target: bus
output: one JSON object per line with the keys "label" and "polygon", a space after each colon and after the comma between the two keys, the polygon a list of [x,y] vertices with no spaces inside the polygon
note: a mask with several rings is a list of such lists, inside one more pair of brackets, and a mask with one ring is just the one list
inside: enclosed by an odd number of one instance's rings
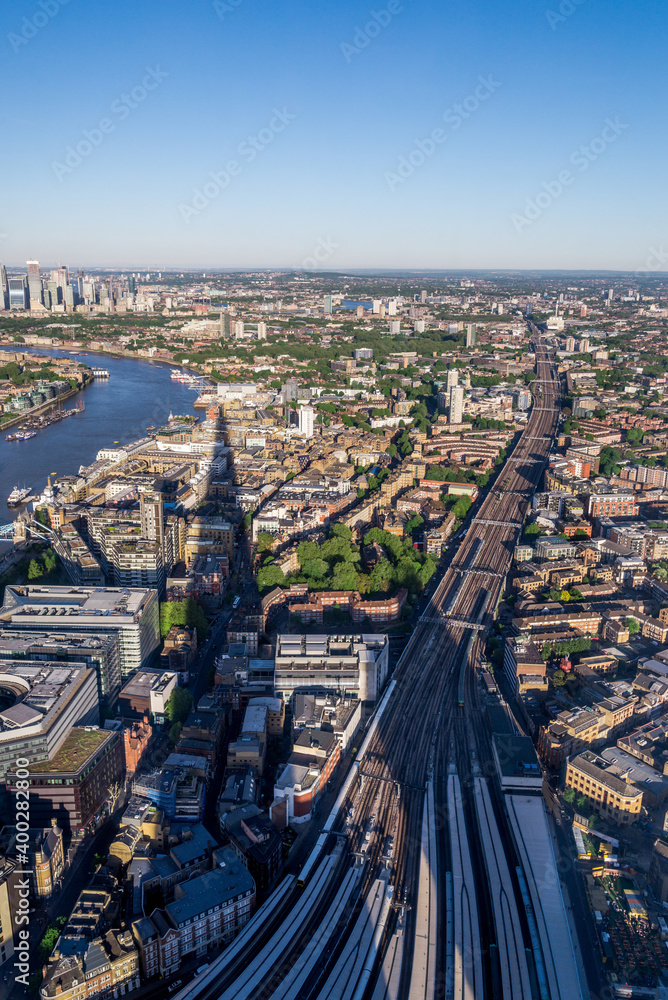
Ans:
{"label": "bus", "polygon": [[241,600],[241,596],[236,596],[233,602],[233,609],[236,609],[239,605]]}

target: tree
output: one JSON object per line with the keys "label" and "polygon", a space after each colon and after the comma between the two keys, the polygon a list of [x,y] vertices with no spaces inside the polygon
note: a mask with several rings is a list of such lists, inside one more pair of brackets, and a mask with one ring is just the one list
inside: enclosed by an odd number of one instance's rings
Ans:
{"label": "tree", "polygon": [[538,536],[543,532],[539,525],[534,522],[527,525],[524,529],[524,535],[528,537]]}
{"label": "tree", "polygon": [[466,515],[472,504],[471,497],[461,495],[451,510],[457,519],[462,520]]}
{"label": "tree", "polygon": [[639,623],[636,619],[628,616],[625,620],[625,623],[630,635],[635,635],[640,631],[640,627]]}
{"label": "tree", "polygon": [[415,530],[421,527],[424,523],[424,519],[419,515],[413,515],[410,520],[406,522],[405,526],[405,530],[407,534],[411,535]]}
{"label": "tree", "polygon": [[261,553],[270,549],[274,543],[274,536],[267,532],[259,532],[257,540],[257,552]]}
{"label": "tree", "polygon": [[353,536],[352,529],[346,525],[340,523],[336,523],[330,527],[330,536],[341,538],[347,542],[351,542]]}
{"label": "tree", "polygon": [[287,581],[284,573],[277,565],[269,565],[260,569],[257,575],[257,585],[260,590],[266,590],[278,586],[287,587]]}
{"label": "tree", "polygon": [[319,559],[306,560],[301,563],[301,569],[305,576],[317,581],[322,580],[329,574],[330,568],[329,564],[326,560],[318,558]]}
{"label": "tree", "polygon": [[563,794],[563,797],[566,802],[571,805],[575,803],[576,794],[575,789],[571,788],[566,788]]}
{"label": "tree", "polygon": [[169,738],[171,742],[175,745],[177,744],[183,727],[181,722],[174,722],[170,728],[169,733]]}
{"label": "tree", "polygon": [[193,702],[192,694],[188,689],[177,686],[173,690],[169,698],[165,707],[165,713],[168,720],[173,723],[178,722],[182,723],[185,721],[192,710]]}
{"label": "tree", "polygon": [[560,593],[560,601],[565,602],[571,601],[570,600],[570,594],[568,590],[562,590]]}
{"label": "tree", "polygon": [[206,637],[209,627],[203,608],[194,599],[184,599],[186,600],[163,602],[160,606],[160,625],[161,635],[164,639],[173,625],[196,628],[199,643]]}
{"label": "tree", "polygon": [[563,687],[565,683],[566,678],[565,674],[563,670],[556,670],[553,676],[553,683],[555,687]]}
{"label": "tree", "polygon": [[28,571],[28,579],[31,580],[37,579],[43,575],[43,570],[39,562],[35,559],[31,559],[29,564]]}

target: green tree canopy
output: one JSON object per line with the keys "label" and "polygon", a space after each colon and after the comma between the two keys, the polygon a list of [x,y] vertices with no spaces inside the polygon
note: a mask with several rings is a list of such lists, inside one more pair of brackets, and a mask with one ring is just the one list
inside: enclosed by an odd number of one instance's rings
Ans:
{"label": "green tree canopy", "polygon": [[165,708],[165,713],[168,720],[173,723],[182,723],[185,721],[192,710],[193,704],[193,700],[191,692],[186,688],[178,686],[173,689]]}
{"label": "green tree canopy", "polygon": [[160,606],[160,629],[162,638],[166,637],[172,625],[183,626],[196,629],[199,643],[205,638],[208,632],[209,625],[201,605],[193,599],[184,599],[186,600],[163,602]]}
{"label": "green tree canopy", "polygon": [[278,566],[271,564],[261,568],[257,575],[257,585],[260,590],[267,590],[279,586],[283,587],[287,586],[287,581],[284,573]]}

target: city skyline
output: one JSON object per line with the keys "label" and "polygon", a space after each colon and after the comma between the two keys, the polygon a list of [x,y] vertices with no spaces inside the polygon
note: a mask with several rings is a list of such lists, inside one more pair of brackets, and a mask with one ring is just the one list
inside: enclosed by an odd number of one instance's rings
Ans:
{"label": "city skyline", "polygon": [[[206,4],[194,13],[171,3],[137,9],[121,2],[116,21],[76,18],[76,7],[50,0],[43,7],[4,10],[6,83],[23,99],[3,113],[15,150],[5,176],[12,197],[1,222],[0,254],[6,261],[84,259],[92,266],[119,266],[130,258],[143,267],[311,269],[583,269],[631,271],[665,269],[659,211],[664,199],[660,169],[665,144],[651,100],[665,10],[646,0],[622,23],[611,4],[517,4],[514,18],[484,2],[466,10],[393,0],[373,8],[351,0],[326,10],[249,1]],[[90,29],[97,30],[97,45],[89,47]]]}

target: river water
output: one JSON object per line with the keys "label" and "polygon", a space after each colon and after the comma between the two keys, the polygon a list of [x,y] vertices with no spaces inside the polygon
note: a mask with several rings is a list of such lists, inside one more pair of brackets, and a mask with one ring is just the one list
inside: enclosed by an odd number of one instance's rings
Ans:
{"label": "river water", "polygon": [[[205,412],[193,409],[198,392],[170,379],[170,371],[173,365],[129,358],[114,358],[99,354],[82,353],[71,359],[109,371],[110,379],[97,380],[81,392],[64,401],[63,408],[74,408],[79,398],[85,401],[85,410],[38,432],[37,436],[27,441],[5,442],[5,435],[15,431],[16,425],[0,435],[0,524],[9,523],[21,508],[9,509],[5,501],[15,485],[30,487],[34,493],[41,492],[50,474],[64,475],[77,473],[80,466],[93,462],[99,449],[117,442],[124,444],[146,435],[147,425],[161,426],[171,414],[198,414],[202,418]],[[66,351],[34,350],[29,353],[54,357],[68,356]]]}

